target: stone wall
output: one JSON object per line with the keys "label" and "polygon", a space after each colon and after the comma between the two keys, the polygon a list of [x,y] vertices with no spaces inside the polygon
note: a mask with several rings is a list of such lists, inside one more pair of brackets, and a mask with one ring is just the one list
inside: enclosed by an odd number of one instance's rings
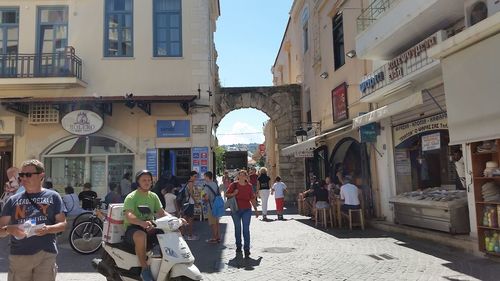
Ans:
{"label": "stone wall", "polygon": [[[301,95],[301,89],[300,85],[286,85],[284,86],[262,87],[229,87],[219,89],[215,94],[215,100],[213,106],[213,111],[216,115],[214,123],[219,123],[225,115],[234,110],[245,108],[252,108],[257,109],[267,114],[276,126],[277,131],[276,142],[280,150],[295,143],[295,130],[300,127],[301,117],[300,99]],[[287,196],[287,200],[294,200],[297,193],[303,191],[305,182],[304,171],[304,162],[303,158],[296,158],[292,156],[279,156],[279,174],[287,185],[289,192]]]}

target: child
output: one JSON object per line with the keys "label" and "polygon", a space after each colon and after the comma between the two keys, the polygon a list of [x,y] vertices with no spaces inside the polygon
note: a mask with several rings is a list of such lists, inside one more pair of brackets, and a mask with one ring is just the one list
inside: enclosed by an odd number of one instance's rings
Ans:
{"label": "child", "polygon": [[169,184],[167,184],[167,185],[162,191],[163,196],[164,194],[165,204],[165,209],[169,214],[173,215],[178,216],[178,209],[176,200],[176,196],[174,193],[175,191],[173,185]]}
{"label": "child", "polygon": [[281,183],[281,177],[277,176],[271,190],[271,194],[272,196],[275,192],[275,199],[277,212],[278,216],[278,220],[284,220],[283,215],[284,199],[284,195],[286,191],[287,187],[286,186],[282,181]]}

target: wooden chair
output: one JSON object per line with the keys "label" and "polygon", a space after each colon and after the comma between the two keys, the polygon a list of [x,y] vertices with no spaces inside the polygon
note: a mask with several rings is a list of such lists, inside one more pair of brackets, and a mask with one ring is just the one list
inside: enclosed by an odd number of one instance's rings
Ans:
{"label": "wooden chair", "polygon": [[[351,231],[353,226],[360,226],[363,231],[364,229],[364,209],[365,211],[364,204],[364,197],[361,190],[359,188],[359,191],[360,209],[349,209],[347,214],[340,212],[341,216],[341,217],[345,217],[349,222],[349,227]],[[353,215],[356,215],[354,214],[358,215],[358,222],[353,222]],[[342,220],[340,217],[339,222],[339,227],[342,227]]]}
{"label": "wooden chair", "polygon": [[[333,229],[334,225],[334,219],[333,212],[331,206],[330,206],[326,208],[315,208],[315,213],[314,211],[315,217],[315,225],[317,228],[319,221],[319,213],[323,214],[322,215],[322,219],[320,224],[321,224],[326,228],[328,228],[328,223],[330,223]],[[330,222],[328,222],[328,218],[327,215],[329,215]]]}

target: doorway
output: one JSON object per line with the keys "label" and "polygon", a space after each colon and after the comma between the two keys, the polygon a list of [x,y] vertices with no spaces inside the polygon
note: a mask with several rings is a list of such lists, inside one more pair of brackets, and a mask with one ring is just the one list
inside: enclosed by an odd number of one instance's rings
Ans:
{"label": "doorway", "polygon": [[161,176],[164,171],[168,171],[178,179],[179,183],[185,183],[189,178],[189,174],[191,170],[191,148],[177,148],[175,149],[159,149],[159,176]]}
{"label": "doorway", "polygon": [[8,181],[8,178],[6,172],[8,168],[12,167],[13,163],[13,156],[12,158],[13,150],[13,136],[0,136],[0,184],[0,191],[1,189],[0,195],[3,193],[4,183]]}

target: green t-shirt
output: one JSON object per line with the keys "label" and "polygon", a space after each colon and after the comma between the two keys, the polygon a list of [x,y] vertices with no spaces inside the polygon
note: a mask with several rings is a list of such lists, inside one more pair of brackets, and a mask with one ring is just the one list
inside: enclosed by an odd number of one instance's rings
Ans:
{"label": "green t-shirt", "polygon": [[[139,219],[145,221],[152,220],[154,216],[162,207],[161,202],[159,198],[155,193],[150,191],[146,194],[142,192],[135,190],[127,195],[124,202],[124,210],[131,210],[134,215]],[[138,206],[142,205],[147,205],[152,210],[151,214],[143,214],[139,212],[138,207]],[[128,227],[130,224],[125,216],[124,221],[124,226]]]}

